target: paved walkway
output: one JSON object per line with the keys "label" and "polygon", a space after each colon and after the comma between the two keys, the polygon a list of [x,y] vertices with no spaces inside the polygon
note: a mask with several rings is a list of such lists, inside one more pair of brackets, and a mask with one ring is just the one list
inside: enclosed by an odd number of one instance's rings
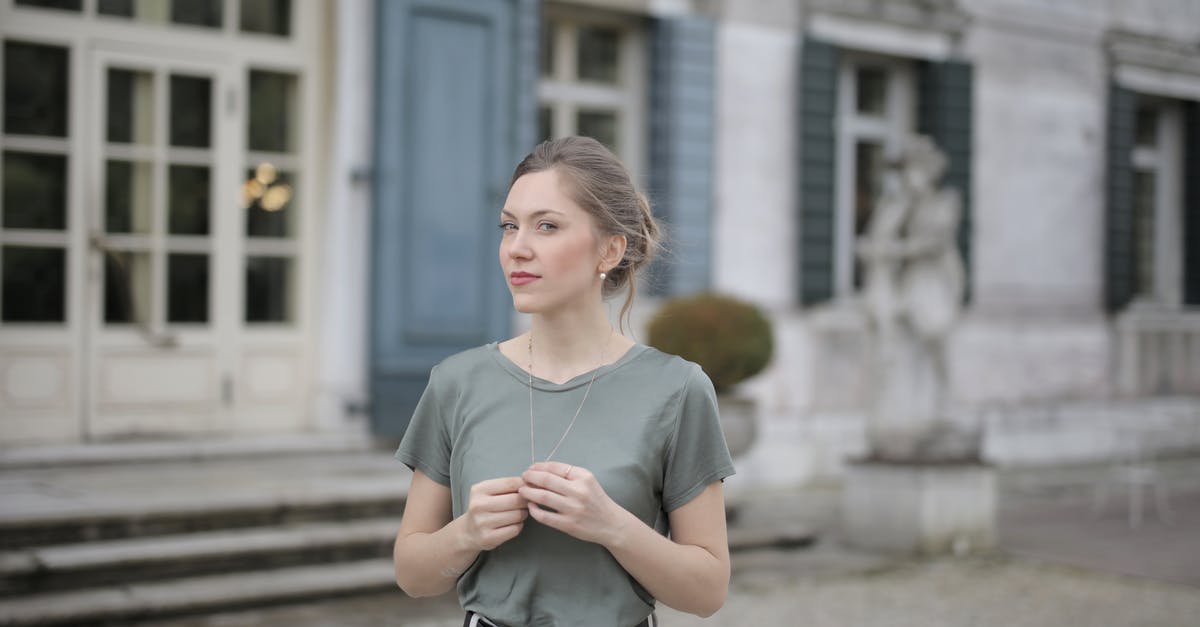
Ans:
{"label": "paved walkway", "polygon": [[[774,529],[790,533],[803,526],[818,531],[819,542],[810,548],[741,551],[734,555],[734,575],[727,605],[711,619],[702,620],[663,608],[662,625],[728,627],[762,624],[811,625],[1195,625],[1200,606],[1200,458],[1160,463],[1162,485],[1170,487],[1171,525],[1161,520],[1150,505],[1139,528],[1128,526],[1127,495],[1105,467],[1006,472],[1001,473],[999,525],[1002,550],[991,556],[926,560],[899,559],[847,550],[837,540],[839,492],[835,486],[812,486],[801,489],[762,491],[744,495],[737,525],[744,529]],[[371,453],[348,465],[337,457],[222,462],[219,471],[189,463],[158,463],[145,467],[94,467],[86,472],[45,469],[8,469],[0,473],[0,506],[6,516],[20,510],[55,510],[67,515],[83,506],[166,498],[195,499],[206,491],[238,489],[249,484],[300,494],[334,488],[336,482],[378,487],[391,481],[406,482],[389,454]],[[461,615],[453,597],[414,601],[396,592],[144,623],[158,627],[392,625],[419,627],[458,627]],[[1106,509],[1094,514],[1091,501],[1097,485],[1113,487]]]}

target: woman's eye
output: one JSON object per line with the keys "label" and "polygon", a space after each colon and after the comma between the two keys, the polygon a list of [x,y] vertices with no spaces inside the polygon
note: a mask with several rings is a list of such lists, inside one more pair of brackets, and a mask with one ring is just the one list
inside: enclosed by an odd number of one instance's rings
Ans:
{"label": "woman's eye", "polygon": [[545,222],[541,222],[543,223],[539,223],[538,228],[541,230],[554,230],[558,228],[557,226],[551,223]]}
{"label": "woman's eye", "polygon": [[498,225],[498,228],[504,231],[515,229],[515,224],[508,222],[503,222]]}

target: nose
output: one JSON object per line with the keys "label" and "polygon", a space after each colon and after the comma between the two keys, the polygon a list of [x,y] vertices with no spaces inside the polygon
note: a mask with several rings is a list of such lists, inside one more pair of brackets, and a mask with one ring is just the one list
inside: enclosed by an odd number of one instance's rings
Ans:
{"label": "nose", "polygon": [[512,259],[528,259],[533,252],[527,243],[522,229],[518,229],[502,240],[502,247],[506,247],[508,257]]}

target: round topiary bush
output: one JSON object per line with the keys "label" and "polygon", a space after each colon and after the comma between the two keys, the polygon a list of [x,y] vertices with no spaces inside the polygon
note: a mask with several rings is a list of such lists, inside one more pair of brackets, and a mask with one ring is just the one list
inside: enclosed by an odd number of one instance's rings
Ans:
{"label": "round topiary bush", "polygon": [[730,297],[713,294],[703,294],[695,296],[667,300],[649,322],[647,343],[664,352],[674,354],[699,364],[711,380],[718,395],[738,383],[762,371],[770,361],[773,350],[773,340],[770,322],[756,306]]}

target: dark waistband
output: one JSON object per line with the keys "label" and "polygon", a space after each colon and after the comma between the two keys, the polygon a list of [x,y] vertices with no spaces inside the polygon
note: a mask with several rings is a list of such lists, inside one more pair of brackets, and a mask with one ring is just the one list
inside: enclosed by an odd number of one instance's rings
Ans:
{"label": "dark waistband", "polygon": [[[475,626],[471,624],[472,617],[478,614],[472,611],[467,611],[464,623],[464,627],[508,627],[488,619],[482,615],[478,615],[480,619]],[[653,614],[634,627],[651,627]],[[657,625],[657,620],[653,622]]]}

